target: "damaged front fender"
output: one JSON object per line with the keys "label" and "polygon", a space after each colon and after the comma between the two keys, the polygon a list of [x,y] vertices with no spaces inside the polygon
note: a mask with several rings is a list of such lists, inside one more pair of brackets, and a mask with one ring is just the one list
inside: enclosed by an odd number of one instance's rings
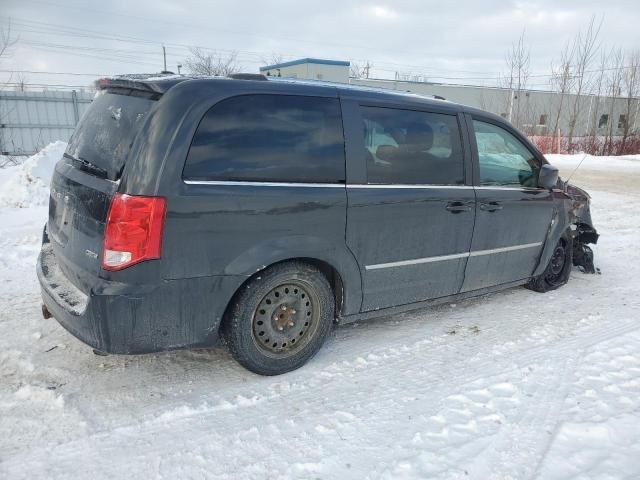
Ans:
{"label": "damaged front fender", "polygon": [[599,236],[592,223],[590,208],[590,197],[587,192],[569,183],[565,183],[564,190],[568,197],[567,203],[567,207],[573,234],[573,264],[578,267],[585,273],[597,273],[594,263],[594,256],[593,251],[587,244],[597,244]]}

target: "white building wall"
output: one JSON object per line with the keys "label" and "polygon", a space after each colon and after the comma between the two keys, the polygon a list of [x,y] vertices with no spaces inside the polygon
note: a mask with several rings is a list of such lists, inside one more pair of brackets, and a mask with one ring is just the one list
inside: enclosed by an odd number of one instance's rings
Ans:
{"label": "white building wall", "polygon": [[[516,94],[507,89],[473,86],[452,85],[402,81],[366,79],[350,79],[352,84],[409,92],[426,95],[438,95],[450,101],[482,109],[507,118],[518,128],[529,135],[539,135],[552,134],[556,128],[561,135],[567,135],[570,128],[570,120],[576,95],[566,95],[562,98],[558,93],[532,90],[520,92],[520,99]],[[613,122],[613,135],[622,135],[623,131],[619,116],[627,114],[627,98],[582,96],[579,100],[574,136],[583,136],[595,133],[602,135],[608,134],[610,123]],[[633,99],[631,106],[631,130],[640,133],[640,99]],[[608,123],[600,127],[601,115],[608,115]],[[561,113],[558,119],[559,109]]]}
{"label": "white building wall", "polygon": [[310,63],[299,64],[265,70],[261,70],[262,75],[279,76],[287,78],[294,78],[318,80],[343,83],[349,83],[349,67],[341,65],[331,65]]}
{"label": "white building wall", "polygon": [[[278,76],[345,83],[430,95],[438,95],[450,101],[479,108],[500,115],[509,120],[518,128],[528,135],[550,135],[556,133],[565,136],[569,133],[573,108],[576,101],[576,95],[562,96],[555,92],[535,91],[522,91],[519,95],[507,89],[394,80],[368,79],[359,79],[349,78],[349,66],[307,62],[263,71],[262,73]],[[633,100],[630,114],[628,113],[627,99],[589,96],[582,96],[578,101],[578,113],[575,123],[574,136],[579,137],[593,134],[608,135],[610,126],[613,126],[613,135],[622,135],[624,131],[621,121],[621,115],[627,115],[630,120],[631,132],[640,133],[640,99]],[[607,122],[603,123],[602,115],[607,115]]]}

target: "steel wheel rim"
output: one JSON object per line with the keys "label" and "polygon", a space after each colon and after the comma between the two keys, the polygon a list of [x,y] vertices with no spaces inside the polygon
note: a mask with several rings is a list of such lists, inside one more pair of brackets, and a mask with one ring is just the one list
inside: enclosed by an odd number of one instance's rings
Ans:
{"label": "steel wheel rim", "polygon": [[550,261],[550,269],[546,277],[548,282],[554,284],[559,281],[563,271],[566,260],[566,253],[564,248],[559,244],[554,251],[553,255]]}
{"label": "steel wheel rim", "polygon": [[252,337],[254,342],[262,352],[269,356],[280,358],[292,356],[304,348],[314,336],[319,327],[320,307],[317,298],[311,286],[296,280],[282,283],[269,291],[260,301],[254,312],[252,320]]}

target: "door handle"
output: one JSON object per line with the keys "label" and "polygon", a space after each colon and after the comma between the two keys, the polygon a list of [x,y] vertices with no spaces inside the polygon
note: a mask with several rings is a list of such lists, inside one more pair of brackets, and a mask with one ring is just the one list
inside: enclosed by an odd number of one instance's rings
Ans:
{"label": "door handle", "polygon": [[471,211],[471,206],[468,202],[458,201],[452,201],[445,206],[446,210],[454,214]]}
{"label": "door handle", "polygon": [[492,201],[488,202],[484,202],[480,204],[480,209],[484,211],[490,212],[494,212],[503,209],[503,207],[499,201]]}

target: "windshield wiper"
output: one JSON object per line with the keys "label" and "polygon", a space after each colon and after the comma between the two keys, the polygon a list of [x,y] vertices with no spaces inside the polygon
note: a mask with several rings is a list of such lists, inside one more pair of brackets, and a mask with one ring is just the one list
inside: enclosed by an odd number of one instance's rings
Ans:
{"label": "windshield wiper", "polygon": [[101,178],[108,178],[108,171],[86,160],[79,157],[77,158],[65,153],[64,156],[71,160],[73,166],[87,172],[92,174]]}

